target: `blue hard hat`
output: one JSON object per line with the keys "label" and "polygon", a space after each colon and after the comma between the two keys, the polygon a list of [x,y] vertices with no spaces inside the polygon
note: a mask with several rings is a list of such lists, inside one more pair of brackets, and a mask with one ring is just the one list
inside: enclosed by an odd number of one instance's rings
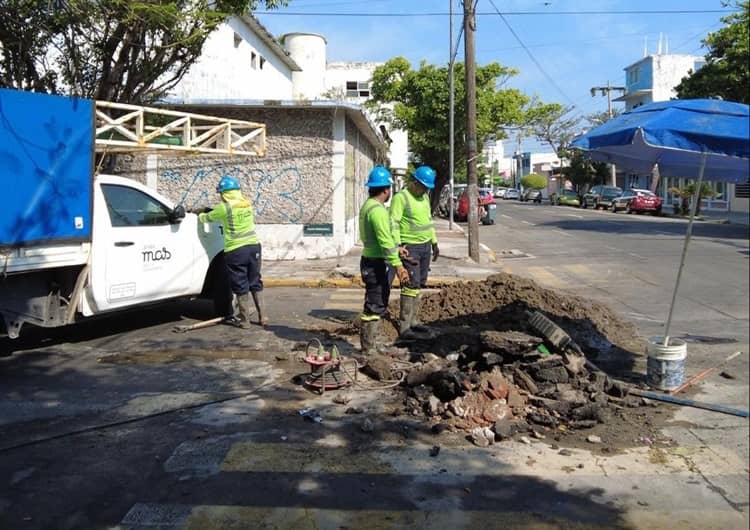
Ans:
{"label": "blue hard hat", "polygon": [[414,171],[413,175],[414,179],[422,184],[429,189],[433,189],[435,185],[436,172],[429,166],[420,166]]}
{"label": "blue hard hat", "polygon": [[241,188],[239,182],[235,178],[228,176],[223,176],[220,180],[217,188],[217,192],[223,192],[233,190],[238,190]]}
{"label": "blue hard hat", "polygon": [[367,187],[384,187],[392,185],[393,183],[390,171],[382,166],[375,166],[369,174],[368,180],[365,185]]}

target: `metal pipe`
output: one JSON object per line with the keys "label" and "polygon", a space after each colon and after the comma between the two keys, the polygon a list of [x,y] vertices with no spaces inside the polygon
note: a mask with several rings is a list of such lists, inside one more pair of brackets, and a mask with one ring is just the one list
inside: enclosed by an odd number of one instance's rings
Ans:
{"label": "metal pipe", "polygon": [[707,154],[704,150],[702,154],[695,195],[691,208],[687,231],[680,262],[676,281],[667,320],[665,326],[663,346],[668,346],[669,340],[669,334],[678,292],[686,256],[692,233],[694,218],[700,196],[706,162]]}

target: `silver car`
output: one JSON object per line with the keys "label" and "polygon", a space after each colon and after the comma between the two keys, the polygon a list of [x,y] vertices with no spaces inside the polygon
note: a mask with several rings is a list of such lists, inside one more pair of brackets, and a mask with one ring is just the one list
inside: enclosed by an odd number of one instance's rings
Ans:
{"label": "silver car", "polygon": [[511,188],[507,189],[503,197],[504,200],[514,199],[517,200],[520,198],[520,194],[518,190],[514,188]]}

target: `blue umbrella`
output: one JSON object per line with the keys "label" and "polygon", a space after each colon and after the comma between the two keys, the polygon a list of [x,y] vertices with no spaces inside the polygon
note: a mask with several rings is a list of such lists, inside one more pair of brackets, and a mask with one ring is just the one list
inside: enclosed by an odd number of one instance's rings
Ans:
{"label": "blue umbrella", "polygon": [[592,160],[614,163],[635,172],[649,173],[657,162],[660,175],[697,178],[703,155],[706,156],[705,179],[746,182],[750,173],[750,111],[748,105],[718,100],[698,99],[693,100],[675,100],[648,104],[637,108],[605,123],[573,141],[571,146],[585,150]]}
{"label": "blue umbrella", "polygon": [[[656,102],[639,107],[605,123],[573,141],[571,147],[584,149],[591,160],[613,163],[636,172],[649,172],[658,164],[659,175],[698,178],[696,189],[700,189],[704,178],[740,183],[750,180],[750,107],[743,104],[718,100],[696,99]],[[688,227],[668,317],[665,326],[664,345],[669,345],[669,333],[675,304],[691,234],[697,200],[697,193],[692,202]]]}

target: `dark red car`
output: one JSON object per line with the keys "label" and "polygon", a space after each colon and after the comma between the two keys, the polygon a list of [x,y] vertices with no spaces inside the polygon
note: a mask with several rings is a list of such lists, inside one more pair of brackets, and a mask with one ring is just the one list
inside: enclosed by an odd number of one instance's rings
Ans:
{"label": "dark red car", "polygon": [[[481,188],[478,191],[479,221],[485,224],[494,224],[496,205],[491,191],[487,189]],[[465,221],[468,217],[468,189],[465,189],[459,197],[457,207],[455,213],[455,220],[460,221]]]}
{"label": "dark red car", "polygon": [[620,210],[624,210],[628,213],[638,213],[649,212],[656,216],[660,216],[662,212],[662,200],[652,192],[648,190],[632,188],[624,192],[620,196],[613,199],[610,206],[610,210],[614,213]]}

